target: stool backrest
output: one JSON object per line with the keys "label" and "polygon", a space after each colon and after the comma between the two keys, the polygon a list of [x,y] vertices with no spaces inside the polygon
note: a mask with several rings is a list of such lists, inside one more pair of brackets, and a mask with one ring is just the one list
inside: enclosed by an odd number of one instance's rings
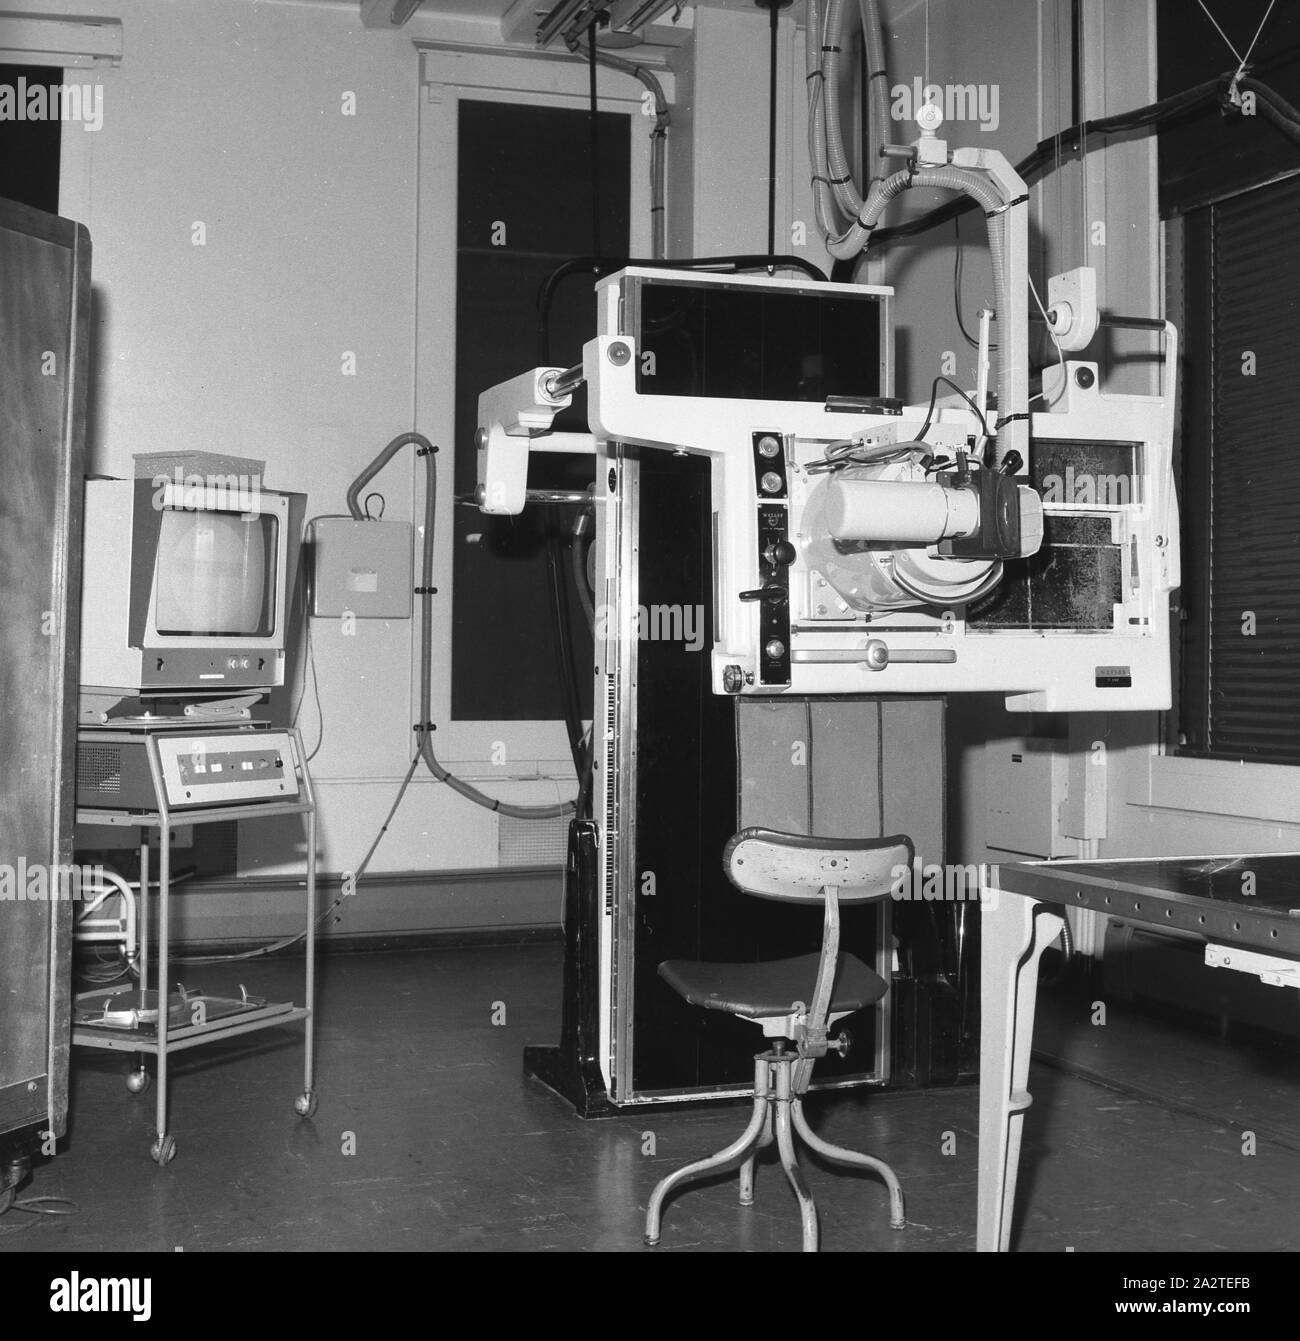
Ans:
{"label": "stool backrest", "polygon": [[790,834],[750,827],[733,836],[724,850],[724,868],[731,881],[743,891],[762,898],[821,903],[823,887],[837,888],[840,903],[858,903],[881,899],[895,887],[904,888],[913,863],[913,845],[907,836],[897,835],[875,839],[840,839]]}

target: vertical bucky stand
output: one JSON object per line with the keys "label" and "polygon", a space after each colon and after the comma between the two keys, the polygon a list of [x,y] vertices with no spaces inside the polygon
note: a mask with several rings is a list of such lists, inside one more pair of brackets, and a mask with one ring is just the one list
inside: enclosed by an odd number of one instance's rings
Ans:
{"label": "vertical bucky stand", "polygon": [[[177,1145],[167,1126],[168,1057],[175,1052],[300,1020],[304,1022],[303,1089],[293,1104],[300,1117],[313,1117],[318,1103],[314,1085],[314,1016],[316,925],[316,804],[300,735],[296,727],[283,734],[293,746],[294,797],[172,810],[159,756],[159,732],[143,736],[154,793],[154,809],[143,811],[78,808],[77,822],[91,826],[133,827],[141,830],[139,923],[140,1009],[147,1007],[150,866],[148,829],[159,833],[157,1009],[156,1028],[105,1011],[105,1020],[83,1019],[73,1028],[73,1044],[134,1053],[138,1062],[128,1076],[127,1088],[138,1095],[150,1086],[143,1056],[156,1057],[155,1135],[150,1154],[159,1165],[171,1163]],[[170,889],[170,847],[174,826],[272,818],[300,814],[306,822],[304,1005],[266,1002],[243,995],[241,1000],[191,994],[182,996],[187,1018],[176,1024],[169,1019]],[[259,740],[261,733],[237,727],[226,731],[205,727],[205,738],[229,738],[241,743]],[[122,738],[119,730],[82,729],[78,738],[86,746]]]}

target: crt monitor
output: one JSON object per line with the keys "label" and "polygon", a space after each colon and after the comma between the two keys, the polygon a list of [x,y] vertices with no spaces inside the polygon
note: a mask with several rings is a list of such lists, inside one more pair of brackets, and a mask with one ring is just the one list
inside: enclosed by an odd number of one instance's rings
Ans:
{"label": "crt monitor", "polygon": [[94,479],[86,482],[81,677],[82,700],[124,697],[197,699],[269,690],[284,683],[284,661],[306,496],[253,488],[144,479]]}

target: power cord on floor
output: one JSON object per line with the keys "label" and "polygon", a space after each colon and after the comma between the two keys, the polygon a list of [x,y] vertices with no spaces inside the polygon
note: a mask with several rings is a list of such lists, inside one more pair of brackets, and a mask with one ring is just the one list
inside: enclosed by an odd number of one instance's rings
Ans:
{"label": "power cord on floor", "polygon": [[121,950],[106,954],[89,947],[84,947],[74,966],[74,974],[78,981],[98,985],[105,985],[117,982],[133,970]]}
{"label": "power cord on floor", "polygon": [[81,1207],[69,1198],[46,1196],[16,1199],[12,1186],[6,1193],[0,1193],[0,1218],[11,1212],[20,1212],[31,1218],[8,1224],[0,1222],[0,1237],[26,1232],[37,1222],[35,1216],[65,1216],[81,1214]]}

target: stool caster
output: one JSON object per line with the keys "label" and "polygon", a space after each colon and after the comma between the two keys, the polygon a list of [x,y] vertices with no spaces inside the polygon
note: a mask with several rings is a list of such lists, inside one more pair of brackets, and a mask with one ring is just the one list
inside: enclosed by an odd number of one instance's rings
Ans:
{"label": "stool caster", "polygon": [[294,1100],[294,1110],[301,1118],[311,1118],[317,1110],[318,1102],[316,1093],[311,1090],[306,1090]]}

